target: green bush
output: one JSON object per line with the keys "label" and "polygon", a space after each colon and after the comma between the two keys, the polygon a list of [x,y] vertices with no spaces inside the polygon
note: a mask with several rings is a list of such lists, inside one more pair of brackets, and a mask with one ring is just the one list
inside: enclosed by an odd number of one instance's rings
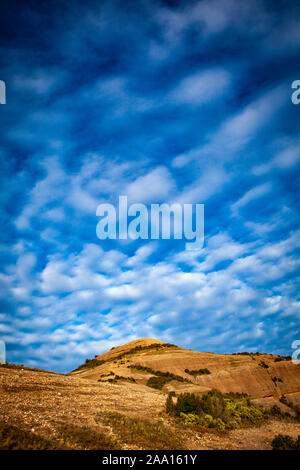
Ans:
{"label": "green bush", "polygon": [[195,414],[191,413],[186,414],[186,413],[181,412],[180,415],[180,417],[184,419],[185,424],[189,425],[196,426],[202,423],[199,416]]}
{"label": "green bush", "polygon": [[133,382],[131,383],[136,383],[136,380],[132,377],[125,377],[117,375],[116,374],[114,379],[116,383],[118,380],[122,381]]}
{"label": "green bush", "polygon": [[140,364],[132,364],[134,365],[129,365],[127,366],[128,368],[149,373],[154,375],[158,377],[163,377],[168,379],[166,383],[172,380],[185,383],[192,383],[191,381],[181,376],[179,376],[169,372],[165,372],[154,370],[152,368],[139,365]]}
{"label": "green bush", "polygon": [[207,414],[201,415],[203,416],[196,415],[192,413],[187,414],[180,412],[180,416],[184,421],[186,425],[197,426],[203,426],[209,428],[213,428],[217,429],[221,431],[225,431],[226,427],[225,423],[219,418],[213,418],[211,415]]}
{"label": "green bush", "polygon": [[177,415],[178,414],[182,413],[181,412],[185,413],[189,413],[198,412],[200,408],[200,403],[199,399],[195,394],[189,393],[183,393],[185,394],[180,394],[177,399],[176,408]]}
{"label": "green bush", "polygon": [[186,424],[198,425],[215,428],[221,430],[238,428],[242,426],[249,426],[259,424],[270,417],[270,413],[264,408],[251,404],[249,397],[245,394],[227,394],[215,389],[200,396],[190,393],[179,394],[175,404],[169,394],[166,405],[166,410],[169,414],[183,419]]}
{"label": "green bush", "polygon": [[171,378],[152,376],[154,377],[150,377],[147,383],[147,386],[160,390],[162,390],[162,389],[164,385],[172,380]]}
{"label": "green bush", "polygon": [[[108,377],[107,382],[112,383],[117,383],[117,381],[125,381],[129,382],[136,383],[136,380],[132,377],[125,377],[117,375],[116,374],[114,378],[109,378]],[[98,379],[98,382],[105,382],[105,380]],[[111,374],[106,375],[108,376],[111,375],[115,375],[111,373]]]}

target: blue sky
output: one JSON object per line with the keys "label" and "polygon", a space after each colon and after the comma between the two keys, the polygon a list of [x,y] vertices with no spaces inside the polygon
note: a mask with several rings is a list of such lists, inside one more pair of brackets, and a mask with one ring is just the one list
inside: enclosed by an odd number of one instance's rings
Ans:
{"label": "blue sky", "polygon": [[[299,256],[300,234],[299,219],[300,107],[291,103],[291,83],[300,77],[300,5],[292,1],[257,1],[209,0],[196,1],[110,0],[79,2],[11,2],[1,11],[0,78],[7,83],[7,104],[0,107],[1,119],[0,290],[1,294],[0,337],[7,344],[7,360],[64,372],[111,347],[142,337],[152,337],[197,350],[227,353],[246,350],[290,354],[292,341],[299,338]],[[96,208],[100,202],[117,203],[119,195],[128,195],[129,201],[149,204],[158,202],[205,203],[205,245],[200,252],[186,252],[183,240],[101,241],[96,237]]]}

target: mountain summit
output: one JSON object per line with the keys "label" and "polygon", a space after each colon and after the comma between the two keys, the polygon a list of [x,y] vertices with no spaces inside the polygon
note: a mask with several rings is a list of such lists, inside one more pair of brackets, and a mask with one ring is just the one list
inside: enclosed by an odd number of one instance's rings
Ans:
{"label": "mountain summit", "polygon": [[114,348],[92,359],[87,359],[85,363],[70,373],[93,381],[98,381],[118,383],[131,381],[137,385],[147,385],[165,391],[202,393],[213,388],[226,392],[246,393],[255,398],[264,398],[279,397],[284,394],[300,393],[300,365],[293,364],[289,357],[277,356],[270,354],[251,353],[221,354],[195,351],[181,348],[175,345],[150,338],[142,338]]}

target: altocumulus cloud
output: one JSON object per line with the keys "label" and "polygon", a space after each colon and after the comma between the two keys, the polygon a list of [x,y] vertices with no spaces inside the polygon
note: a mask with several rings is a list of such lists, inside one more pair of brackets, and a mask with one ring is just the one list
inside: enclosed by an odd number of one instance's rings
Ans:
{"label": "altocumulus cloud", "polygon": [[[11,4],[2,10],[4,39],[1,43],[1,77],[7,84],[7,104],[1,107],[1,216],[0,335],[7,344],[7,360],[66,372],[82,361],[111,347],[141,337],[154,337],[190,348],[219,352],[254,350],[290,354],[292,341],[299,338],[299,209],[297,204],[299,191],[299,108],[291,104],[291,82],[297,79],[300,47],[299,6],[293,1],[273,3],[263,0],[244,3],[229,0],[168,2],[160,0],[135,3],[112,1],[67,4],[59,0],[48,6],[25,6],[16,2],[19,14],[16,19]],[[205,246],[200,252],[187,252],[180,240],[123,240],[99,241],[96,236],[96,207],[105,201],[116,205],[120,194],[128,195],[129,202],[154,203],[158,202],[205,203]]]}

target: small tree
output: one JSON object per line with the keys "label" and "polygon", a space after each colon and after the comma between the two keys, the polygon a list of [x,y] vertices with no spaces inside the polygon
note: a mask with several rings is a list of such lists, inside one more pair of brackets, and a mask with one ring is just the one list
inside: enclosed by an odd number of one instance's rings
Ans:
{"label": "small tree", "polygon": [[187,413],[195,413],[198,411],[199,407],[199,399],[192,393],[186,393],[179,395],[176,405],[176,411],[179,416],[180,412]]}

